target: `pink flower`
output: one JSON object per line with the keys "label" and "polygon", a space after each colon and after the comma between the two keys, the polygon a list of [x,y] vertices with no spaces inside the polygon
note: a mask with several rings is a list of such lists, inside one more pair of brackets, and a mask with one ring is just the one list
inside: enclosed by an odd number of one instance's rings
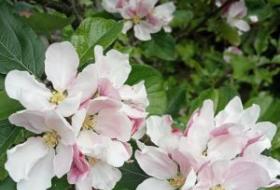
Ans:
{"label": "pink flower", "polygon": [[255,190],[265,186],[269,184],[270,180],[267,171],[263,168],[256,164],[251,162],[239,161],[217,161],[213,163],[205,166],[198,174],[197,180],[197,184],[194,186],[193,190],[248,190]]}
{"label": "pink flower", "polygon": [[109,12],[116,13],[120,13],[122,17],[126,20],[124,24],[123,33],[125,33],[133,27],[134,29],[135,36],[140,40],[146,41],[151,39],[151,34],[159,32],[163,28],[167,32],[172,31],[168,24],[173,20],[173,15],[172,15],[175,10],[175,5],[171,2],[167,3],[154,7],[159,0],[103,0],[102,4],[105,10]]}
{"label": "pink flower", "polygon": [[81,73],[77,74],[79,63],[79,58],[73,46],[68,42],[63,42],[50,45],[46,52],[45,67],[45,72],[47,76],[47,80],[51,82],[52,86],[48,87],[44,83],[36,81],[34,76],[30,75],[27,71],[22,71],[14,70],[9,72],[5,80],[5,88],[8,96],[19,101],[26,109],[35,111],[50,110],[54,110],[54,109],[64,116],[67,117],[71,115],[77,111],[81,103],[87,100],[96,92],[97,86],[97,81],[94,72],[93,64],[88,66]]}

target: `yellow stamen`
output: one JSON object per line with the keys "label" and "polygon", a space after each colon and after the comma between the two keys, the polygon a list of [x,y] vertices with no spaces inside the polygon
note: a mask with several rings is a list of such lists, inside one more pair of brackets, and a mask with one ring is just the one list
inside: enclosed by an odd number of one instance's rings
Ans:
{"label": "yellow stamen", "polygon": [[82,128],[86,130],[90,130],[95,128],[97,121],[97,115],[87,115],[83,123],[83,124]]}
{"label": "yellow stamen", "polygon": [[221,185],[219,184],[215,186],[211,188],[209,189],[211,190],[227,190]]}
{"label": "yellow stamen", "polygon": [[186,180],[186,178],[184,176],[180,175],[177,176],[169,180],[169,184],[176,189],[177,189],[183,186]]}
{"label": "yellow stamen", "polygon": [[57,133],[56,131],[48,131],[50,132],[46,132],[43,136],[43,139],[46,144],[50,147],[52,148],[56,147],[57,143],[58,144],[60,137]]}
{"label": "yellow stamen", "polygon": [[87,157],[88,163],[92,166],[94,166],[98,161],[99,160],[93,157]]}
{"label": "yellow stamen", "polygon": [[135,24],[139,24],[141,22],[141,18],[140,17],[136,15],[137,16],[132,17],[132,22]]}
{"label": "yellow stamen", "polygon": [[62,92],[58,91],[54,91],[53,93],[52,91],[52,96],[49,101],[49,102],[57,105],[61,103],[66,97],[66,95]]}

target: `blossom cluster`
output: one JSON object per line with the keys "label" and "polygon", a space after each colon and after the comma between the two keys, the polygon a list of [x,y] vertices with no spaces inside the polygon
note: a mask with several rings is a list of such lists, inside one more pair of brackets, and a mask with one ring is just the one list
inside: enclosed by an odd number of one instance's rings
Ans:
{"label": "blossom cluster", "polygon": [[95,63],[87,65],[82,71],[78,73],[79,57],[71,43],[67,42],[51,44],[46,52],[45,65],[46,80],[40,81],[26,71],[13,70],[8,73],[5,82],[5,88],[9,97],[18,100],[25,109],[12,114],[9,118],[10,123],[26,129],[34,134],[23,143],[11,148],[7,153],[7,161],[4,166],[12,179],[17,183],[17,190],[45,190],[51,187],[51,181],[53,177],[60,177],[67,175],[68,182],[75,185],[78,190],[104,189],[105,190],[112,189],[122,176],[119,167],[123,166],[124,162],[129,160],[132,154],[132,148],[128,142],[131,138],[143,125],[147,114],[145,110],[149,104],[145,87],[143,81],[135,85],[131,86],[125,84],[131,69],[128,55],[115,50],[110,50],[104,55],[102,46],[95,46]]}
{"label": "blossom cluster", "polygon": [[142,41],[146,41],[151,39],[151,34],[159,32],[163,28],[165,32],[171,32],[171,28],[169,25],[173,18],[173,14],[175,10],[175,6],[173,2],[169,2],[156,6],[158,0],[103,0],[102,5],[105,10],[111,13],[116,13],[120,14],[125,21],[123,29],[123,33],[125,33],[133,27],[135,37]]}
{"label": "blossom cluster", "polygon": [[148,146],[138,141],[138,146],[140,150],[136,150],[135,157],[142,169],[151,177],[147,179],[138,186],[137,190],[157,189],[166,190],[256,190],[262,187],[266,187],[279,186],[280,180],[276,177],[280,175],[280,161],[261,154],[267,149],[271,148],[271,141],[276,132],[276,126],[270,122],[257,122],[260,112],[260,106],[254,105],[244,110],[239,97],[235,97],[230,101],[226,107],[215,116],[213,101],[209,100],[204,101],[202,107],[193,113],[186,127],[186,131],[174,130],[172,127],[172,120],[170,116],[152,116],[147,119],[146,132],[155,146]]}

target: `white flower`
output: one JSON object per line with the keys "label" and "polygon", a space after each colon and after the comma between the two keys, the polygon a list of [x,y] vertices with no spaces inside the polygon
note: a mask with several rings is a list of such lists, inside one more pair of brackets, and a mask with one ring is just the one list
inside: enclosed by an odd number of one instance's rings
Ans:
{"label": "white flower", "polygon": [[7,161],[5,164],[5,168],[11,177],[17,184],[17,190],[45,190],[51,187],[51,180],[54,176],[61,177],[69,171],[71,166],[73,154],[72,146],[75,142],[75,136],[71,126],[67,122],[67,121],[54,111],[43,112],[24,110],[11,115],[9,119],[11,123],[24,128],[38,135],[38,137],[31,137],[25,142],[14,147],[7,152]]}
{"label": "white flower", "polygon": [[96,76],[93,65],[87,66],[81,73],[77,74],[77,70],[79,65],[79,58],[73,46],[68,42],[63,42],[61,43],[55,43],[49,46],[46,52],[45,67],[45,72],[48,80],[51,82],[52,86],[46,85],[37,81],[34,76],[30,75],[28,72],[15,70],[9,72],[5,80],[5,88],[8,96],[19,101],[27,110],[36,110],[40,111],[45,110],[56,110],[62,115],[67,117],[73,114],[79,108],[80,104],[88,99],[96,92],[97,84]]}
{"label": "white flower", "polygon": [[151,39],[151,34],[159,32],[163,28],[166,32],[170,32],[171,30],[168,24],[172,21],[173,17],[173,13],[175,10],[175,5],[171,2],[167,3],[157,6],[155,6],[158,0],[103,0],[102,4],[105,10],[109,12],[116,13],[120,13],[122,17],[126,20],[124,24],[123,31],[124,34],[133,27],[136,38],[140,40],[146,41]]}

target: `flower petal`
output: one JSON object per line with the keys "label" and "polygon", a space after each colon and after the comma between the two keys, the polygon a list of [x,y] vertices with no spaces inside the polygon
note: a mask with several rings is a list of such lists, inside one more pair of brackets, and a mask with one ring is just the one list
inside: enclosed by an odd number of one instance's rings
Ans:
{"label": "flower petal", "polygon": [[106,190],[113,189],[118,181],[120,180],[122,175],[120,171],[118,169],[111,166],[107,164],[102,162],[99,162],[95,164],[91,170],[92,184],[92,186],[96,189],[102,189]]}
{"label": "flower petal", "polygon": [[24,71],[13,70],[8,73],[5,80],[5,89],[9,97],[18,100],[22,105],[28,109],[33,110],[42,110],[51,109],[53,106],[50,104],[49,99],[51,97],[51,93],[50,90],[45,87],[45,85],[35,80],[34,76],[30,75],[28,72]]}
{"label": "flower petal", "polygon": [[54,88],[58,91],[62,91],[62,92],[67,89],[67,88],[75,77],[76,77],[77,71],[79,64],[79,58],[77,53],[75,49],[71,43],[69,42],[61,42],[59,43],[54,43],[49,46],[46,52],[45,66],[45,70],[47,77],[47,79],[51,81],[53,85]]}
{"label": "flower petal", "polygon": [[52,149],[47,155],[38,162],[34,166],[28,177],[28,179],[22,180],[17,184],[17,189],[20,190],[45,190],[51,187],[52,183],[51,184],[51,180],[54,176],[53,165],[54,152]]}
{"label": "flower petal", "polygon": [[115,88],[119,88],[124,84],[127,79],[129,74],[131,71],[131,67],[129,63],[129,58],[128,54],[124,54],[118,51],[113,49],[107,52],[105,56],[103,54],[103,48],[100,46],[96,46],[94,50],[95,52],[95,60],[96,60],[95,64],[97,69],[98,77],[100,79],[105,78],[110,80]]}
{"label": "flower petal", "polygon": [[40,158],[41,159],[47,155],[49,150],[45,143],[43,142],[42,138],[38,137],[36,138],[32,137],[22,144],[20,144],[7,151],[7,161],[5,164],[5,168],[8,172],[11,177],[14,181],[19,182],[22,180],[28,179],[30,173],[33,169],[37,162],[40,162]]}
{"label": "flower petal", "polygon": [[154,147],[146,147],[141,151],[136,151],[135,156],[136,159],[141,168],[149,175],[157,178],[165,180],[165,179],[169,179],[177,175],[177,166],[175,162],[169,158],[168,154],[167,153],[162,151],[158,148]]}
{"label": "flower petal", "polygon": [[79,108],[81,101],[81,93],[76,95],[71,97],[72,96],[68,96],[63,102],[58,105],[56,111],[57,109],[57,113],[58,112],[65,117],[68,117],[75,113]]}
{"label": "flower petal", "polygon": [[21,110],[23,111],[19,111],[11,115],[9,118],[10,123],[15,125],[18,126],[23,127],[27,130],[32,132],[36,134],[40,134],[46,131],[48,131],[48,127],[45,122],[45,112],[34,111],[26,110]]}
{"label": "flower petal", "polygon": [[83,69],[83,71],[79,73],[76,79],[71,85],[71,86],[68,90],[69,97],[70,96],[76,96],[80,94],[82,95],[81,98],[81,102],[83,102],[87,100],[92,97],[97,90],[97,78],[95,66],[92,64],[89,65]]}
{"label": "flower petal", "polygon": [[175,190],[175,188],[174,188],[165,180],[161,180],[154,178],[149,178],[145,180],[142,183],[137,186],[136,190],[159,190],[157,189],[164,190]]}
{"label": "flower petal", "polygon": [[129,159],[131,155],[129,151],[127,149],[124,144],[118,141],[113,141],[112,139],[109,143],[107,148],[106,149],[106,159],[107,163],[115,167],[119,167],[123,166],[124,162],[128,160]]}
{"label": "flower petal", "polygon": [[72,146],[68,146],[64,145],[61,143],[60,142],[56,148],[56,154],[54,158],[54,172],[57,177],[60,178],[66,174],[66,173],[70,171],[71,166],[73,159],[73,150]]}
{"label": "flower petal", "polygon": [[75,143],[76,139],[74,131],[70,124],[65,120],[67,119],[64,118],[56,112],[54,111],[50,112],[47,112],[46,115],[46,123],[49,129],[55,130],[58,134],[60,137],[60,142],[64,144],[65,145],[72,145]]}
{"label": "flower petal", "polygon": [[132,124],[127,116],[119,111],[115,109],[104,109],[99,112],[97,119],[97,123],[95,129],[97,132],[101,134],[112,138],[116,138],[121,141],[125,142],[129,140],[131,136]]}

